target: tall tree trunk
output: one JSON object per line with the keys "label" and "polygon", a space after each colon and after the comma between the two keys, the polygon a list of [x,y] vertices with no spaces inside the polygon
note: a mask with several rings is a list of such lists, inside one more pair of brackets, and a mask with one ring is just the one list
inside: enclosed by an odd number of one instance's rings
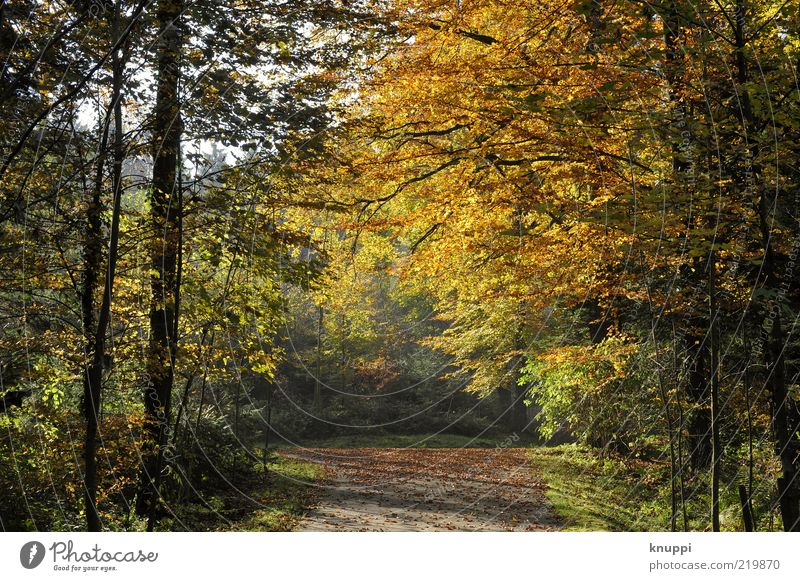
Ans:
{"label": "tall tree trunk", "polygon": [[719,432],[719,375],[720,371],[718,319],[716,292],[715,269],[715,252],[711,250],[708,261],[708,282],[710,313],[709,344],[710,362],[710,401],[712,460],[711,490],[712,510],[711,518],[713,531],[718,532],[720,528],[719,491],[720,483],[721,444]]}
{"label": "tall tree trunk", "polygon": [[322,360],[322,343],[324,315],[324,308],[321,304],[318,308],[317,333],[316,358],[316,369],[314,390],[313,399],[313,411],[316,418],[320,418],[322,413],[322,382],[321,378]]}
{"label": "tall tree trunk", "polygon": [[[685,472],[686,464],[684,460],[683,447],[683,434],[685,422],[683,410],[683,405],[680,398],[677,398],[678,417],[677,436],[677,455],[679,483],[679,489],[680,501],[683,519],[683,530],[688,532],[688,517],[686,504],[685,483]],[[672,375],[674,383],[678,388],[680,374],[678,360],[678,340],[674,318],[671,325],[672,337]]]}
{"label": "tall tree trunk", "polygon": [[[773,426],[776,452],[781,462],[782,475],[778,479],[779,502],[784,529],[788,532],[800,531],[800,472],[798,466],[800,447],[797,439],[798,423],[792,420],[790,396],[786,384],[783,352],[784,346],[784,334],[782,330],[780,315],[776,313],[769,339],[769,348],[767,352],[771,361],[768,380],[771,388],[773,402]],[[777,304],[776,312],[781,308]]]}
{"label": "tall tree trunk", "polygon": [[151,283],[150,336],[146,367],[147,372],[144,399],[145,409],[148,419],[149,441],[144,461],[136,510],[140,516],[148,515],[148,531],[153,529],[166,436],[168,431],[176,349],[177,308],[179,275],[178,268],[180,249],[180,213],[178,175],[177,171],[181,136],[183,130],[178,90],[183,36],[179,19],[184,7],[184,0],[159,0],[157,11],[160,38],[157,47],[157,89],[153,135],[153,153],[154,163],[150,205],[153,242],[151,249]]}
{"label": "tall tree trunk", "polygon": [[267,389],[266,410],[266,414],[264,418],[265,422],[264,432],[263,453],[263,465],[264,475],[268,476],[269,453],[270,437],[272,429],[271,421],[273,396],[274,394],[275,386],[271,381]]}
{"label": "tall tree trunk", "polygon": [[[748,449],[748,477],[745,502],[746,506],[746,510],[749,514],[751,519],[751,527],[753,531],[757,530],[756,518],[754,513],[752,499],[754,488],[754,454],[753,437],[752,398],[751,394],[752,380],[750,372],[750,360],[745,361],[745,367],[743,371],[743,383],[745,399],[745,403],[747,408],[747,427]],[[743,327],[742,332],[745,354],[751,354],[750,345],[746,332]]]}
{"label": "tall tree trunk", "polygon": [[709,402],[709,385],[707,380],[706,357],[707,351],[706,338],[700,333],[705,327],[705,318],[692,318],[689,323],[690,328],[685,338],[685,342],[689,368],[686,389],[686,396],[692,407],[688,413],[687,424],[688,463],[697,471],[708,467],[712,459],[712,421]]}
{"label": "tall tree trunk", "polygon": [[[691,146],[696,142],[689,120],[690,112],[685,96],[685,55],[681,45],[684,29],[681,13],[682,5],[677,1],[672,1],[660,7],[665,48],[664,69],[672,118],[671,124],[677,134],[668,136],[672,143],[672,170],[674,186],[682,198],[693,197],[693,192],[685,191],[690,187],[693,170]],[[708,388],[706,362],[706,345],[704,339],[708,327],[705,317],[695,312],[687,315],[684,343],[688,367],[686,390],[686,398],[691,405],[687,413],[687,461],[696,471],[707,467],[711,459],[711,416],[708,405]],[[702,271],[696,258],[690,268],[686,268],[683,274],[689,286],[702,285],[697,274]]]}
{"label": "tall tree trunk", "polygon": [[[782,328],[781,311],[781,302],[787,288],[782,287],[777,271],[772,230],[770,226],[771,205],[766,187],[760,186],[757,207],[761,242],[764,256],[762,270],[764,288],[773,291],[777,295],[773,302],[768,303],[767,324],[770,328],[765,339],[766,347],[764,354],[768,371],[767,383],[772,397],[773,416],[772,420],[776,453],[780,459],[782,475],[778,479],[779,503],[785,531],[800,531],[800,444],[797,421],[793,416],[793,402],[787,386],[783,351],[788,338]],[[757,133],[756,120],[746,87],[749,75],[746,56],[746,4],[744,0],[737,0],[734,27],[738,93],[741,104],[741,122],[744,133],[750,141],[745,152],[753,175],[740,177],[741,185],[757,184],[758,168],[754,160],[754,140]]]}
{"label": "tall tree trunk", "polygon": [[[121,200],[121,171],[124,154],[122,138],[122,113],[121,98],[123,65],[118,48],[112,55],[112,94],[101,142],[94,194],[88,210],[86,245],[84,255],[85,268],[81,293],[81,305],[84,336],[86,341],[83,404],[86,427],[84,446],[84,500],[88,531],[100,531],[102,527],[97,508],[97,466],[96,459],[106,333],[108,329],[118,250]],[[113,112],[114,120],[112,183],[112,216],[107,266],[99,315],[95,320],[94,303],[102,261],[102,223],[103,203],[101,198],[105,155],[110,119]],[[111,15],[112,44],[116,44],[120,36],[120,2],[117,2]]]}
{"label": "tall tree trunk", "polygon": [[664,378],[664,367],[659,360],[659,343],[656,331],[660,317],[655,316],[649,281],[646,285],[650,325],[650,338],[653,348],[653,359],[655,363],[659,392],[664,405],[664,412],[666,423],[669,446],[670,464],[670,491],[671,495],[670,530],[675,533],[677,527],[678,495],[677,484],[678,472],[675,449],[675,433],[671,407],[671,398],[668,392]]}
{"label": "tall tree trunk", "polygon": [[[239,437],[239,425],[241,413],[241,403],[242,381],[242,376],[237,374],[234,407],[234,416],[233,435],[236,442],[241,444]],[[238,457],[235,451],[233,454],[232,463],[231,482],[234,486],[236,484],[238,468],[237,458]]]}

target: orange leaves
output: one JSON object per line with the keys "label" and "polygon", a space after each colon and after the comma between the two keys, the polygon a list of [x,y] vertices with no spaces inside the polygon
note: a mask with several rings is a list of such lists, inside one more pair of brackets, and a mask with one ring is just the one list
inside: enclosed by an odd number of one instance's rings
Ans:
{"label": "orange leaves", "polygon": [[[595,283],[588,265],[619,259],[625,237],[582,221],[602,211],[628,191],[632,165],[628,163],[625,131],[608,127],[609,121],[600,117],[610,105],[599,90],[604,87],[632,89],[630,74],[612,66],[585,71],[569,62],[584,55],[590,30],[581,14],[557,4],[521,5],[489,0],[464,4],[407,1],[396,5],[402,24],[413,32],[413,38],[399,44],[370,83],[361,118],[353,121],[346,152],[359,172],[343,193],[362,209],[362,224],[392,231],[415,249],[405,265],[414,276],[446,278],[455,282],[442,292],[482,286],[491,295],[516,285],[515,293],[555,296],[567,290],[578,296]],[[535,290],[526,282],[536,278]]]}

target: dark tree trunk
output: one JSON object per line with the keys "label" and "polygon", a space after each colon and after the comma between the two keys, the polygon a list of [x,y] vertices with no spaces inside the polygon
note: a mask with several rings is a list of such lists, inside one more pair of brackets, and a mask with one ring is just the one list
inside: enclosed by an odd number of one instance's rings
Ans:
{"label": "dark tree trunk", "polygon": [[159,0],[157,12],[160,39],[157,46],[157,88],[153,134],[153,180],[151,192],[151,230],[154,236],[151,251],[151,280],[150,341],[147,357],[144,402],[148,423],[149,441],[145,456],[136,510],[140,516],[149,515],[148,529],[152,531],[164,452],[164,445],[168,431],[176,349],[176,335],[180,242],[180,214],[178,172],[180,142],[183,129],[178,91],[183,37],[179,18],[183,10],[183,0]]}
{"label": "dark tree trunk", "polygon": [[[795,403],[788,390],[785,371],[784,352],[788,337],[782,328],[781,312],[783,299],[789,287],[788,281],[782,286],[777,271],[776,258],[773,246],[773,233],[770,225],[772,217],[770,209],[773,205],[768,198],[768,189],[761,185],[757,205],[759,225],[764,256],[762,268],[763,287],[773,292],[776,298],[768,304],[767,313],[768,334],[765,338],[764,356],[768,371],[767,384],[772,395],[773,425],[776,453],[780,459],[782,474],[778,479],[779,504],[785,531],[800,531],[800,440],[798,436],[798,419],[795,413]],[[744,87],[749,79],[746,55],[746,6],[744,0],[737,0],[735,17],[736,80],[739,87]],[[741,123],[745,134],[754,138],[757,133],[756,118],[746,90],[740,90],[741,110]],[[759,169],[753,161],[756,152],[748,150],[746,154],[747,161],[752,163],[751,176],[743,175],[739,178],[740,185],[746,188],[749,183],[758,184]]]}
{"label": "dark tree trunk", "polygon": [[773,427],[776,453],[780,459],[782,475],[778,479],[779,504],[785,532],[800,531],[800,471],[798,467],[800,460],[800,443],[797,436],[799,425],[793,413],[793,401],[787,389],[783,351],[785,343],[785,336],[781,328],[780,305],[776,305],[771,333],[768,340],[769,344],[767,351],[770,362],[768,383],[772,394],[773,414]]}
{"label": "dark tree trunk", "polygon": [[[84,500],[88,531],[100,531],[102,527],[97,508],[97,466],[96,462],[103,366],[105,355],[105,339],[110,319],[110,313],[118,249],[121,200],[121,172],[124,155],[122,139],[122,113],[121,98],[123,65],[118,49],[112,53],[112,96],[106,118],[97,170],[94,193],[87,214],[87,226],[81,298],[83,330],[86,343],[84,378],[83,408],[86,424],[84,447]],[[107,268],[99,316],[95,319],[94,304],[102,262],[102,220],[103,206],[101,197],[105,154],[111,113],[114,117],[114,129],[112,182],[113,204]],[[120,7],[117,1],[111,19],[112,43],[116,44],[120,35]]]}
{"label": "dark tree trunk", "polygon": [[710,417],[711,421],[712,475],[711,491],[712,499],[712,530],[716,532],[720,531],[720,511],[719,502],[720,474],[722,450],[719,432],[719,376],[720,370],[718,313],[717,308],[715,272],[715,258],[716,254],[713,250],[709,255],[708,266],[708,285],[710,312],[709,335],[710,370]]}
{"label": "dark tree trunk", "polygon": [[324,316],[324,307],[320,305],[318,308],[317,333],[316,358],[316,372],[313,399],[313,412],[317,419],[321,418],[322,410],[322,380],[321,376],[322,364],[322,344]]}
{"label": "dark tree trunk", "polygon": [[[685,56],[681,42],[684,27],[680,15],[680,6],[676,1],[662,6],[663,33],[665,46],[664,72],[667,82],[672,116],[671,125],[676,133],[668,137],[672,140],[673,186],[684,195],[693,193],[686,191],[691,183],[692,163],[690,145],[695,139],[689,121],[689,109],[684,96]],[[688,365],[686,389],[686,399],[691,406],[687,413],[687,463],[697,470],[706,468],[711,460],[711,416],[709,406],[705,338],[708,322],[696,313],[688,313],[684,336],[685,354]],[[696,258],[691,270],[687,268],[684,273],[688,286],[698,288],[701,283],[696,273],[703,271]]]}
{"label": "dark tree trunk", "polygon": [[527,390],[525,386],[516,385],[514,388],[512,396],[514,398],[512,414],[513,430],[516,432],[520,433],[524,432],[529,425],[528,414],[528,409],[525,403],[525,398]]}
{"label": "dark tree trunk", "polygon": [[87,212],[87,223],[83,258],[84,268],[82,277],[81,298],[82,323],[84,339],[83,397],[82,404],[86,426],[84,446],[84,500],[88,531],[101,531],[101,525],[96,506],[97,474],[96,459],[99,407],[101,387],[101,370],[95,365],[97,344],[96,340],[98,328],[95,310],[95,302],[102,260],[102,241],[101,218],[103,210],[101,196],[103,165],[104,167],[102,151],[106,145],[101,140],[97,174],[100,184],[96,184]]}
{"label": "dark tree trunk", "polygon": [[[688,462],[694,469],[700,470],[709,466],[712,457],[711,442],[711,415],[710,411],[706,364],[706,349],[704,337],[695,331],[690,331],[685,338],[688,363],[689,368],[686,389],[687,400],[694,407],[688,412],[687,427],[687,449]],[[696,319],[689,324],[693,328],[702,327],[704,321],[698,322]]]}
{"label": "dark tree trunk", "polygon": [[673,533],[677,530],[678,492],[677,485],[678,469],[675,446],[675,432],[671,406],[671,400],[666,385],[664,375],[664,368],[659,361],[659,344],[657,329],[660,317],[656,317],[654,312],[651,289],[648,283],[646,287],[647,291],[648,307],[650,323],[650,337],[653,347],[653,359],[656,363],[656,372],[660,395],[664,405],[664,414],[666,421],[667,433],[669,445],[670,467],[670,505],[671,509],[670,516],[670,528]]}

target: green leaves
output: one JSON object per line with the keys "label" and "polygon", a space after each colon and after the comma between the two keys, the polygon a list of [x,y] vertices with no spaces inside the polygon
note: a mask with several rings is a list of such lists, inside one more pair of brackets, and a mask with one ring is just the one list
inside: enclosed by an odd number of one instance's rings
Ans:
{"label": "green leaves", "polygon": [[532,112],[538,112],[543,108],[545,100],[551,96],[546,92],[539,92],[530,94],[521,100],[521,109]]}

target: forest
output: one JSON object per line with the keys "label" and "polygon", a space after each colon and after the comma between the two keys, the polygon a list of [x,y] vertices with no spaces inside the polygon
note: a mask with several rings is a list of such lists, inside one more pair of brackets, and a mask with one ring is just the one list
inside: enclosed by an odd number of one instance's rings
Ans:
{"label": "forest", "polygon": [[[0,0],[0,531],[306,530],[310,514],[331,530],[386,530],[420,503],[461,505],[429,529],[464,530],[476,526],[463,510],[473,495],[494,499],[475,519],[534,530],[800,531],[800,2],[790,0]],[[358,484],[397,491],[406,512],[344,517]],[[333,498],[324,490],[345,477],[352,485]]]}

